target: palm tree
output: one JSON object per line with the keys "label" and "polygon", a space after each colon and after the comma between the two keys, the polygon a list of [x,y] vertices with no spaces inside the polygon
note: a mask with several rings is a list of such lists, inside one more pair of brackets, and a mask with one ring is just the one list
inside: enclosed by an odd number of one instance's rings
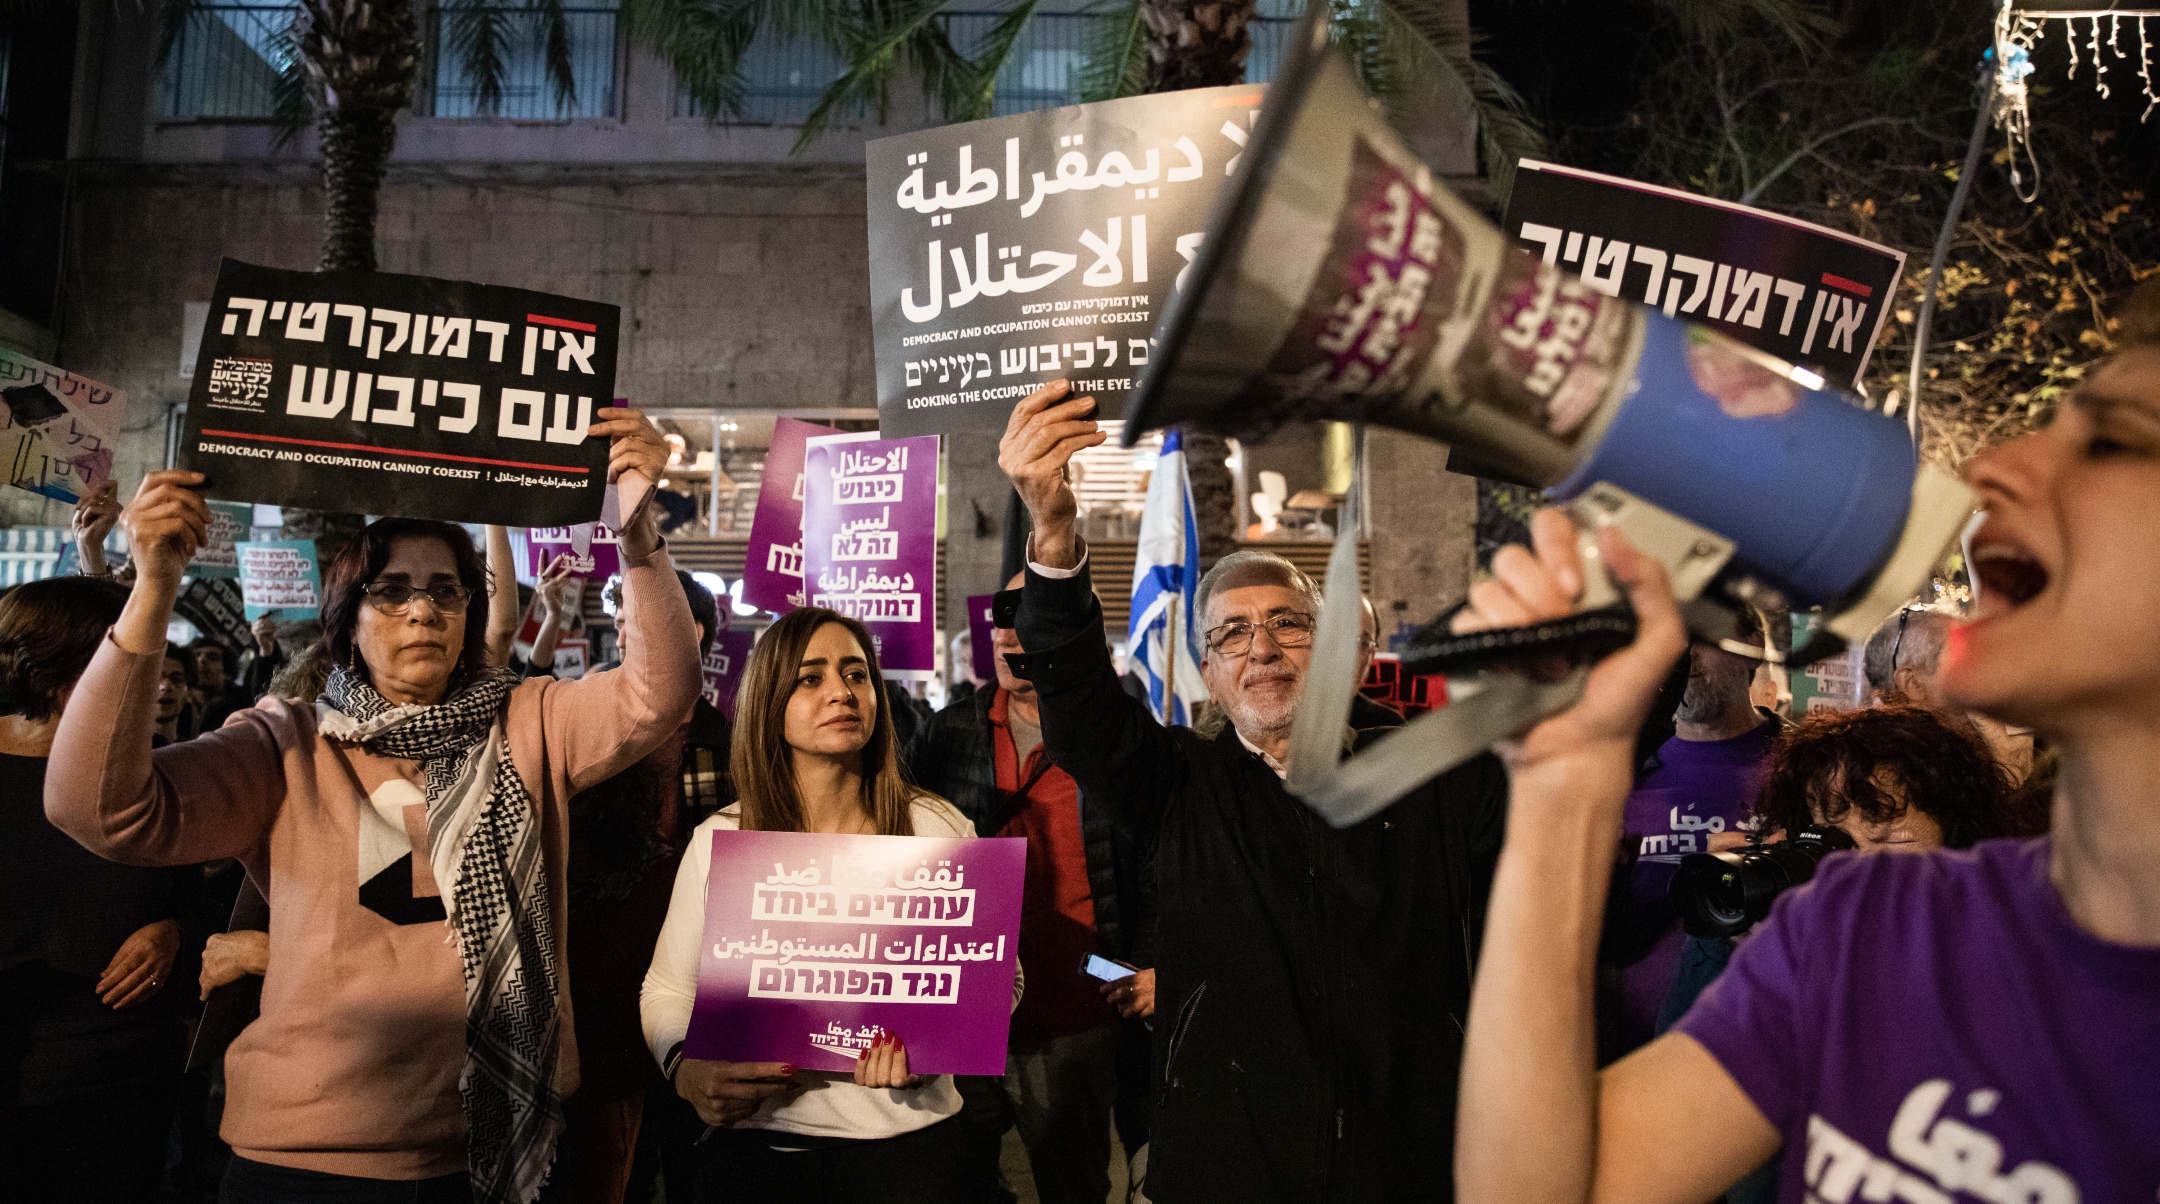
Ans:
{"label": "palm tree", "polygon": [[396,114],[410,103],[420,44],[411,0],[303,0],[293,35],[317,116],[324,179],[325,225],[320,266],[323,270],[376,270],[375,233],[378,199],[385,166],[396,141]]}
{"label": "palm tree", "polygon": [[[274,100],[283,141],[312,122],[318,133],[323,169],[325,228],[319,267],[324,270],[376,270],[375,227],[380,186],[397,136],[396,116],[410,105],[424,47],[413,0],[299,0],[291,24],[267,50],[278,75]],[[557,105],[566,109],[575,99],[569,18],[562,0],[453,0],[439,5],[439,33],[470,86],[478,112],[500,112],[510,54],[522,26],[537,26],[546,76]],[[191,22],[207,18],[204,0],[161,0],[161,59],[172,52]]]}

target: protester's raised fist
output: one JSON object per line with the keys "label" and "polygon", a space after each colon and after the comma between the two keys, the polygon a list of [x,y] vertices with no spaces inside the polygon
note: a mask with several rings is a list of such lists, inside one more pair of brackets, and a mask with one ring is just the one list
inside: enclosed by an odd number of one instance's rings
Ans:
{"label": "protester's raised fist", "polygon": [[73,531],[83,546],[101,545],[118,520],[122,508],[117,499],[117,482],[109,480],[96,490],[80,498],[76,505],[72,520]]}
{"label": "protester's raised fist", "polygon": [[[588,435],[611,439],[608,481],[611,486],[630,473],[642,478],[648,489],[656,488],[668,465],[673,450],[662,435],[640,411],[625,407],[611,407],[600,410],[588,428]],[[639,498],[624,498],[625,508],[635,507],[635,512],[623,514],[624,529],[618,532],[618,545],[624,556],[633,561],[641,561],[659,546],[660,534],[654,506],[639,504]]]}
{"label": "protester's raised fist", "polygon": [[134,499],[123,512],[120,520],[129,537],[132,563],[142,578],[175,583],[184,573],[188,562],[205,539],[211,516],[206,503],[194,488],[203,482],[203,474],[181,470],[162,470],[146,475]]}
{"label": "protester's raised fist", "polygon": [[543,620],[550,615],[559,618],[567,614],[569,585],[576,576],[573,557],[566,553],[555,556],[539,579],[536,591]]}
{"label": "protester's raised fist", "polygon": [[1092,397],[1070,398],[1070,382],[1060,380],[1041,387],[1015,406],[999,446],[999,463],[1031,514],[1038,543],[1035,554],[1054,567],[1069,567],[1078,560],[1072,546],[1072,529],[1077,513],[1077,500],[1067,480],[1066,466],[1078,451],[1101,444],[1107,437],[1093,418],[1095,403]]}
{"label": "protester's raised fist", "polygon": [[754,1114],[767,1099],[801,1090],[805,1085],[795,1079],[795,1067],[779,1063],[744,1063],[683,1058],[675,1071],[674,1082],[678,1094],[691,1104],[705,1124],[726,1128]]}
{"label": "protester's raised fist", "polygon": [[105,574],[104,542],[119,518],[121,507],[117,500],[117,482],[109,480],[96,490],[81,497],[76,505],[71,522],[81,573],[100,577]]}
{"label": "protester's raised fist", "polygon": [[588,428],[588,436],[607,437],[611,443],[607,481],[614,483],[627,471],[637,471],[650,482],[656,482],[664,475],[672,449],[663,436],[639,410],[623,407],[609,407],[599,411]]}

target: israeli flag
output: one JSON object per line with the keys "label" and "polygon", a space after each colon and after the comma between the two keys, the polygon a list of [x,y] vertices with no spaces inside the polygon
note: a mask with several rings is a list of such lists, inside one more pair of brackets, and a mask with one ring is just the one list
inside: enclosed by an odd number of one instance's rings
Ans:
{"label": "israeli flag", "polygon": [[1128,667],[1144,681],[1152,714],[1170,724],[1188,724],[1193,706],[1208,696],[1199,669],[1200,636],[1194,602],[1200,577],[1198,536],[1187,468],[1178,430],[1166,433],[1150,482],[1137,545],[1128,634]]}

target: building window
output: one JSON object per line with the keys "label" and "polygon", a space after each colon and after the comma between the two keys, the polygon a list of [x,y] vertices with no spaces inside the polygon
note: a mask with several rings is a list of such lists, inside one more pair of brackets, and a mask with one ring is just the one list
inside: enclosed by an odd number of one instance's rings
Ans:
{"label": "building window", "polygon": [[[428,45],[433,63],[427,112],[432,116],[457,118],[492,117],[526,120],[555,120],[611,117],[618,113],[618,6],[612,2],[588,2],[581,6],[561,8],[573,94],[561,97],[549,72],[549,25],[541,9],[515,4],[441,3],[430,10]],[[483,19],[493,25],[502,44],[500,104],[484,107],[478,80],[466,69],[460,52],[460,26]]]}
{"label": "building window", "polygon": [[[738,115],[716,113],[703,106],[684,89],[677,89],[673,115],[680,117],[722,118],[749,124],[799,125],[807,119],[828,87],[845,72],[843,62],[831,49],[811,41],[761,35],[748,47],[739,63],[742,97]],[[867,110],[862,104],[844,107],[842,119],[860,119]]]}
{"label": "building window", "polygon": [[267,118],[275,114],[280,76],[291,62],[294,52],[290,31],[299,9],[285,2],[239,0],[197,7],[188,12],[167,54],[160,88],[159,115],[171,118]]}
{"label": "building window", "polygon": [[[1081,82],[1088,63],[1088,51],[1100,25],[1118,19],[1111,14],[1084,13],[1038,13],[1028,23],[993,89],[993,114],[998,116],[1081,103]],[[747,123],[800,124],[808,117],[827,87],[845,71],[845,63],[830,50],[816,43],[759,37],[742,59],[743,102],[737,119]],[[1271,80],[1296,17],[1293,0],[1261,0],[1261,13],[1249,22],[1254,45],[1247,61],[1247,83]],[[974,56],[1003,14],[986,11],[954,11],[940,15],[949,41],[961,54]],[[678,89],[674,114],[679,117],[712,117],[685,92]],[[844,115],[860,119],[866,112],[860,104]]]}

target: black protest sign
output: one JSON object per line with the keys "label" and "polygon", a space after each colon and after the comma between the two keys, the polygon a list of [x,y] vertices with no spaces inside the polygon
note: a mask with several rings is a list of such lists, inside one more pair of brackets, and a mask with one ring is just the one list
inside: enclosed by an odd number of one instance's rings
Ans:
{"label": "black protest sign", "polygon": [[888,438],[1003,426],[1014,403],[1042,384],[1064,377],[1115,413],[1149,362],[1151,326],[1198,250],[1213,204],[1237,162],[1263,94],[1254,86],[1177,91],[941,127],[872,141],[866,151],[873,331],[881,436]]}
{"label": "black protest sign", "polygon": [[1506,231],[1547,263],[1578,274],[1593,288],[1705,325],[1784,361],[1811,369],[1832,385],[1849,388],[1858,383],[1894,294],[1905,260],[1903,252],[1822,227],[1739,205],[1580,170],[1524,160],[1516,177],[1504,224]]}
{"label": "black protest sign", "polygon": [[205,473],[208,496],[315,509],[512,525],[558,526],[596,520],[606,486],[607,442],[584,433],[595,411],[613,404],[619,315],[618,307],[523,290],[384,273],[280,271],[225,260],[208,317],[187,410],[180,466]]}
{"label": "black protest sign", "polygon": [[194,577],[175,599],[174,608],[177,613],[200,631],[225,646],[230,663],[237,664],[241,654],[255,646],[250,624],[245,617],[242,593],[237,581],[230,578]]}

